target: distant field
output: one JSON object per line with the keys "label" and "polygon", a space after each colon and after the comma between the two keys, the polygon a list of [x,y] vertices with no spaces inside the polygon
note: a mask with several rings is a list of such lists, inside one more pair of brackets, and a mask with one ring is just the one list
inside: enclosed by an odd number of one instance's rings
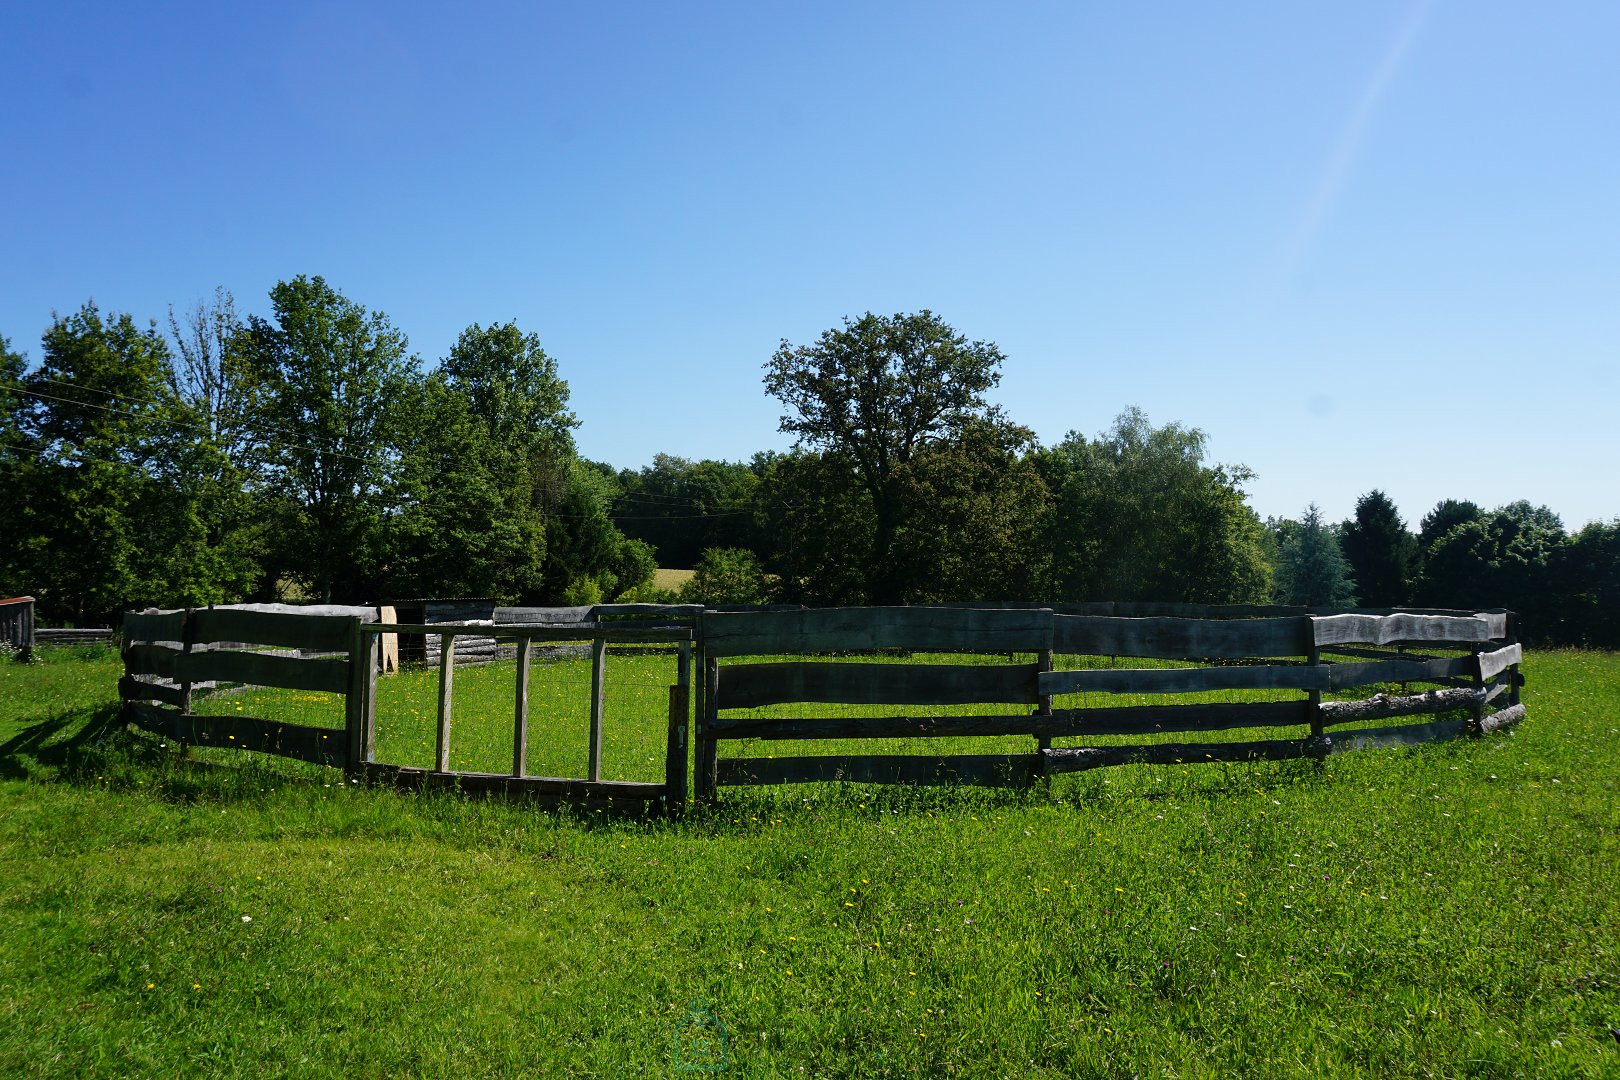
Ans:
{"label": "distant field", "polygon": [[653,583],[657,588],[672,590],[677,590],[694,576],[695,571],[688,569],[671,569],[659,568],[654,571]]}
{"label": "distant field", "polygon": [[[723,791],[720,808],[673,822],[636,822],[352,786],[335,770],[213,750],[189,765],[153,739],[109,729],[115,660],[0,665],[0,1075],[673,1076],[692,1018],[726,1025],[725,1076],[1367,1076],[1620,1076],[1620,933],[1620,656],[1550,651],[1527,659],[1529,720],[1512,735],[1306,762],[1098,770],[1028,792],[819,786]],[[509,754],[510,664],[457,673],[461,767]],[[618,743],[610,713],[608,767],[635,778],[650,764],[633,734],[658,731],[656,697],[670,657],[611,657],[627,693]],[[383,680],[380,752],[420,754],[428,675]],[[582,763],[583,719],[551,711],[537,754]],[[548,703],[572,699],[565,661],[541,678]],[[327,703],[281,702],[317,721]]]}

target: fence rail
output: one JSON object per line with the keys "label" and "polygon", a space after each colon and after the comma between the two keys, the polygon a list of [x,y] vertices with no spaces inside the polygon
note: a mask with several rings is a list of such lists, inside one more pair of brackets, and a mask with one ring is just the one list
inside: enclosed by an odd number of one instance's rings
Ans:
{"label": "fence rail", "polygon": [[[1516,619],[1510,612],[1403,611],[1307,613],[1292,609],[1174,605],[1021,605],[705,611],[694,606],[604,605],[589,609],[498,609],[495,622],[398,622],[388,608],[239,607],[129,613],[123,627],[125,673],[118,686],[128,721],[185,745],[235,747],[331,765],[398,786],[521,793],[541,799],[682,807],[690,784],[699,800],[712,800],[720,786],[830,781],[1019,784],[1078,770],[1129,763],[1278,760],[1484,734],[1523,719]],[[662,783],[603,779],[608,733],[604,669],[609,649],[661,645],[678,656],[669,688]],[[572,778],[529,774],[531,663],[543,649],[588,649],[590,666],[585,775]],[[431,767],[404,766],[376,760],[378,659],[398,634],[433,640],[438,682]],[[512,767],[500,772],[451,769],[460,643],[494,641],[516,659],[510,714]],[[873,753],[721,758],[721,745],[741,741],[914,740],[1008,736],[1034,739],[1029,752],[948,755]],[[338,695],[343,703],[341,728],[250,716],[207,716],[193,711],[194,697],[237,683]],[[1261,693],[1267,701],[1176,700],[1210,692]],[[1351,700],[1323,700],[1369,686],[1386,691]],[[826,715],[828,705],[851,706],[851,715]],[[1114,737],[1152,740],[1112,745]],[[1101,745],[1053,745],[1097,739]]]}

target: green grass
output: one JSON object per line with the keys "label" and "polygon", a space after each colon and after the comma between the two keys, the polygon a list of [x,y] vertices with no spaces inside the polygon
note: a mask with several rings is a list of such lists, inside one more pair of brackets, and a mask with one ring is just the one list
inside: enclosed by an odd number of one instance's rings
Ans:
{"label": "green grass", "polygon": [[[1527,662],[1529,719],[1510,736],[1278,764],[1096,770],[1030,792],[814,787],[724,790],[720,807],[675,821],[635,821],[354,787],[334,770],[216,751],[182,762],[161,741],[111,728],[114,661],[64,657],[0,670],[0,1075],[672,1076],[674,1030],[699,999],[730,1031],[729,1076],[1611,1076],[1619,1074],[1620,868],[1620,656],[1537,652]],[[509,761],[511,665],[457,672],[457,765]],[[658,731],[665,659],[614,658],[652,706],[610,702],[608,774],[647,779],[637,738]],[[418,755],[428,676],[383,680],[379,754]],[[584,718],[555,706],[530,745],[567,776],[583,764]],[[329,703],[269,702],[313,721]]]}

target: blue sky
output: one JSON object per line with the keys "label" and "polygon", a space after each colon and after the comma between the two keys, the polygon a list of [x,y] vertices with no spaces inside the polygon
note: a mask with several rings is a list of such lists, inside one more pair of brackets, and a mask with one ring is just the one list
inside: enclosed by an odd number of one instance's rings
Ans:
{"label": "blue sky", "polygon": [[1072,430],[1095,435],[1127,406],[1208,432],[1212,458],[1252,468],[1251,502],[1262,514],[1295,516],[1313,499],[1338,519],[1370,488],[1388,491],[1412,525],[1440,498],[1547,503],[1572,526],[1620,515],[1620,113],[1620,3],[1362,2],[1354,4],[763,4],[41,4],[11,6],[0,25],[0,331],[33,357],[52,311],[97,304],[157,320],[227,286],[243,311],[263,313],[276,280],[315,273],[392,320],[431,364],[467,324],[512,320],[538,333],[572,387],[582,453],[623,467],[645,465],[655,452],[734,459],[785,445],[760,370],[781,338],[805,343],[847,315],[933,309],[968,337],[995,341],[1008,356],[997,401],[1050,444]]}

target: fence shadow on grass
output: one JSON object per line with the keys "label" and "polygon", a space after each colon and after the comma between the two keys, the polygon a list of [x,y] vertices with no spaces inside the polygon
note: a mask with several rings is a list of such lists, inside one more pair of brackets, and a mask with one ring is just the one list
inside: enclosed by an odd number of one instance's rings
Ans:
{"label": "fence shadow on grass", "polygon": [[93,755],[109,734],[121,726],[120,702],[112,701],[98,706],[69,709],[43,719],[24,729],[0,746],[0,779],[29,779],[42,768],[70,777],[81,771],[87,758]]}

